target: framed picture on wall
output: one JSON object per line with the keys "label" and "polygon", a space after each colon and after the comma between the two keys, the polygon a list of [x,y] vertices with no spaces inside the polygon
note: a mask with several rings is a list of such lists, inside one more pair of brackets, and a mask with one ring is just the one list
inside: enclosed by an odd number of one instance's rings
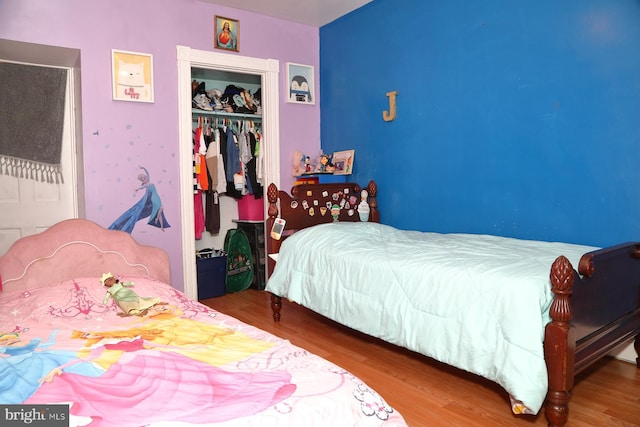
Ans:
{"label": "framed picture on wall", "polygon": [[239,21],[237,20],[219,16],[215,16],[215,34],[214,47],[220,49],[231,51],[239,52]]}
{"label": "framed picture on wall", "polygon": [[287,76],[286,95],[288,103],[308,104],[310,105],[315,104],[314,81],[314,70],[313,66],[291,63],[287,63],[286,66]]}
{"label": "framed picture on wall", "polygon": [[332,162],[335,168],[334,175],[348,175],[352,174],[354,162],[354,158],[355,150],[346,150],[342,151],[334,152],[332,159]]}
{"label": "framed picture on wall", "polygon": [[112,94],[113,100],[154,103],[153,69],[153,58],[151,54],[132,52],[112,49]]}

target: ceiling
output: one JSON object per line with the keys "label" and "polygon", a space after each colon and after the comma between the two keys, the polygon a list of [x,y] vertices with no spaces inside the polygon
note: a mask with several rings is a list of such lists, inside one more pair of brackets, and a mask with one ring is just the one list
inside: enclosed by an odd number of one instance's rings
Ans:
{"label": "ceiling", "polygon": [[202,0],[207,2],[222,5],[282,19],[316,27],[320,27],[331,22],[340,17],[372,1],[373,0]]}

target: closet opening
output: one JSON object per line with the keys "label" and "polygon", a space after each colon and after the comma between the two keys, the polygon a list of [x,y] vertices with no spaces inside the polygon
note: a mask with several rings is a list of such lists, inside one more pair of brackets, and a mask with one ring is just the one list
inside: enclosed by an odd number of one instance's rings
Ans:
{"label": "closet opening", "polygon": [[[267,277],[267,271],[260,271],[260,258],[266,255],[266,240],[264,236],[264,222],[259,216],[263,218],[267,209],[265,197],[260,198],[257,204],[249,198],[242,202],[244,211],[241,216],[238,199],[224,195],[220,197],[220,230],[217,234],[208,236],[206,230],[201,239],[196,239],[195,202],[194,191],[193,142],[194,128],[200,125],[215,127],[227,125],[238,127],[260,127],[260,149],[263,157],[262,162],[261,180],[265,189],[270,182],[279,185],[279,103],[278,86],[279,64],[277,60],[252,58],[244,56],[197,50],[177,45],[180,158],[182,262],[184,293],[191,298],[198,300],[198,290],[196,252],[203,248],[223,249],[226,230],[240,228],[247,234],[253,233],[256,242],[255,255],[257,259],[255,271],[258,275],[252,286],[259,288],[265,286],[262,277]],[[259,87],[261,113],[244,111],[226,111],[227,116],[217,113],[215,99],[211,110],[194,107],[193,80],[199,84],[204,81],[205,91],[215,89],[224,92],[228,84],[246,88],[253,96]]]}
{"label": "closet opening", "polygon": [[[239,291],[251,287],[262,291],[266,285],[264,221],[264,149],[262,142],[261,76],[212,69],[192,68],[192,116],[194,159],[194,212],[197,278],[199,299],[221,296],[227,291]],[[226,274],[230,275],[225,285]]]}

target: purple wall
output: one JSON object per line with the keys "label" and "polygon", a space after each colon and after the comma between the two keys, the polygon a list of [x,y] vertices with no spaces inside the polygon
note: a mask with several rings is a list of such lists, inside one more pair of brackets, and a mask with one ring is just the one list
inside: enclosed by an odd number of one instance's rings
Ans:
{"label": "purple wall", "polygon": [[[95,0],[90,2],[79,0],[3,0],[0,4],[0,38],[77,49],[81,50],[83,144],[86,210],[87,218],[107,227],[125,210],[139,199],[140,192],[134,196],[140,164],[147,168],[163,202],[166,217],[171,227],[163,231],[140,221],[131,234],[142,243],[162,247],[170,254],[173,286],[182,290],[181,224],[179,199],[178,128],[176,45],[182,45],[201,50],[213,50],[213,24],[215,14],[240,20],[240,56],[278,59],[280,63],[280,144],[283,188],[290,188],[293,182],[291,174],[291,152],[296,149],[309,153],[318,153],[320,148],[320,104],[318,98],[315,105],[288,104],[284,95],[287,62],[314,65],[317,74],[319,62],[319,28],[307,26],[196,0]],[[111,49],[153,54],[155,100],[154,104],[113,101],[111,95]],[[320,92],[316,73],[316,97]]]}

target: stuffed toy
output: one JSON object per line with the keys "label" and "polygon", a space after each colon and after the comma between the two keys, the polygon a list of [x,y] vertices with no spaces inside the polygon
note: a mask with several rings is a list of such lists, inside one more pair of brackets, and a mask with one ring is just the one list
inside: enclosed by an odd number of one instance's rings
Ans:
{"label": "stuffed toy", "polygon": [[332,155],[326,154],[323,152],[321,152],[320,157],[318,169],[319,172],[323,172],[332,173],[335,171],[335,167],[332,163]]}
{"label": "stuffed toy", "polygon": [[149,309],[161,303],[159,298],[152,298],[140,297],[132,290],[127,288],[134,286],[134,282],[122,282],[110,273],[104,273],[99,281],[108,289],[103,300],[103,305],[107,303],[111,297],[116,304],[124,313],[124,315],[129,315],[144,316]]}
{"label": "stuffed toy", "polygon": [[305,167],[305,173],[311,173],[313,170],[313,168],[311,164],[311,160],[309,156],[305,156],[305,161],[304,159]]}
{"label": "stuffed toy", "polygon": [[305,169],[303,165],[305,158],[305,156],[299,150],[295,150],[293,153],[292,159],[293,167],[293,176],[298,176],[302,175],[305,171]]}

